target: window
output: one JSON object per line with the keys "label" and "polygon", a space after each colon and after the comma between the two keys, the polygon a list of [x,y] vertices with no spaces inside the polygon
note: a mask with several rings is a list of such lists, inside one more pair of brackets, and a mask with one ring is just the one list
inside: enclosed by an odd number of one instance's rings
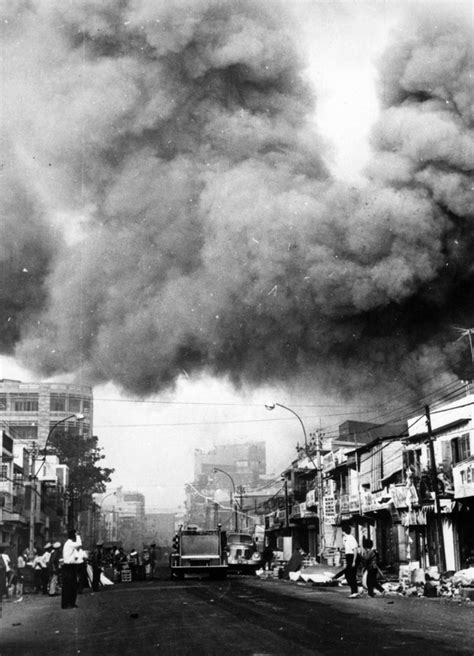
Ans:
{"label": "window", "polygon": [[51,394],[50,399],[50,410],[54,412],[64,412],[66,409],[66,396],[63,394]]}
{"label": "window", "polygon": [[5,394],[0,394],[0,411],[5,410],[6,410],[7,406],[7,395]]}
{"label": "window", "polygon": [[38,430],[37,425],[29,424],[12,424],[8,426],[8,431],[13,438],[24,440],[33,440],[37,439],[38,434]]}
{"label": "window", "polygon": [[15,412],[38,412],[38,394],[31,394],[29,395],[18,396],[13,398],[13,408]]}
{"label": "window", "polygon": [[71,412],[75,412],[77,413],[81,411],[81,399],[77,397],[69,397],[68,404],[68,410]]}
{"label": "window", "polygon": [[462,461],[470,457],[471,453],[470,444],[470,437],[469,433],[465,433],[459,437],[454,439],[451,441],[452,447],[452,459],[454,464],[458,462]]}
{"label": "window", "polygon": [[1,464],[0,467],[0,481],[2,481],[3,482],[8,480],[8,465],[6,464]]}

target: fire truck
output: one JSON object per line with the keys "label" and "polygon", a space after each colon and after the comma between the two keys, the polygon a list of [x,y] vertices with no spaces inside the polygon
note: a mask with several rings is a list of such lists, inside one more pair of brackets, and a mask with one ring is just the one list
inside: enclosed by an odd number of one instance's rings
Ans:
{"label": "fire truck", "polygon": [[172,579],[183,579],[185,574],[191,574],[208,575],[212,578],[224,578],[227,574],[228,567],[224,548],[225,544],[225,536],[220,527],[216,529],[201,529],[193,524],[185,528],[180,527],[173,539],[173,552],[170,556],[170,570]]}

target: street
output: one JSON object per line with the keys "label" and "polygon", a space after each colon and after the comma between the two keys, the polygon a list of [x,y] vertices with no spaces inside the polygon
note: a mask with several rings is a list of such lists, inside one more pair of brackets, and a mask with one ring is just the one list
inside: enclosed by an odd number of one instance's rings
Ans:
{"label": "street", "polygon": [[230,576],[224,581],[190,578],[177,582],[169,581],[164,574],[159,580],[119,584],[95,594],[87,591],[78,596],[78,609],[60,610],[60,599],[29,594],[22,603],[3,603],[1,624],[0,656],[67,656],[80,654],[84,656],[146,655],[150,654],[193,655],[240,654],[259,655],[329,655],[398,655],[416,652],[417,656],[437,654],[458,654],[468,656],[474,655],[473,606],[440,599],[390,597],[347,599],[347,587],[319,587],[274,579],[266,580],[244,576]]}

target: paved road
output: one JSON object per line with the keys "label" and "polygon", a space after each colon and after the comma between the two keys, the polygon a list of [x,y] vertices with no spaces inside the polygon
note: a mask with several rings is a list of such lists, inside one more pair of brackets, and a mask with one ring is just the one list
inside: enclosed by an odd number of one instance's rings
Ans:
{"label": "paved road", "polygon": [[61,610],[59,599],[30,595],[21,604],[4,603],[0,630],[0,656],[103,656],[128,655],[147,656],[151,654],[209,656],[225,654],[252,655],[331,656],[349,654],[353,656],[407,655],[426,656],[456,654],[466,656],[474,656],[474,608],[440,600],[395,597],[349,600],[346,588],[321,588],[274,580],[262,581],[256,578],[235,576],[221,582],[196,579],[174,582],[164,580],[118,585],[97,594],[86,593],[78,597],[79,609]]}

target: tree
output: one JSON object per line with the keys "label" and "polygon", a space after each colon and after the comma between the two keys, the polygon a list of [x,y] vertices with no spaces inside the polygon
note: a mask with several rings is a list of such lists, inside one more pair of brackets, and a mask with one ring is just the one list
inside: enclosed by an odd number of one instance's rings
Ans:
{"label": "tree", "polygon": [[[90,507],[92,503],[92,494],[97,493],[103,493],[106,489],[106,484],[110,482],[114,469],[99,466],[100,461],[104,459],[103,449],[98,446],[98,436],[83,436],[76,430],[70,428],[66,430],[55,430],[51,436],[49,443],[50,447],[49,451],[58,456],[60,463],[65,464],[69,467],[69,483],[68,488],[71,507],[74,506],[74,512]],[[70,512],[74,514],[72,507]]]}

